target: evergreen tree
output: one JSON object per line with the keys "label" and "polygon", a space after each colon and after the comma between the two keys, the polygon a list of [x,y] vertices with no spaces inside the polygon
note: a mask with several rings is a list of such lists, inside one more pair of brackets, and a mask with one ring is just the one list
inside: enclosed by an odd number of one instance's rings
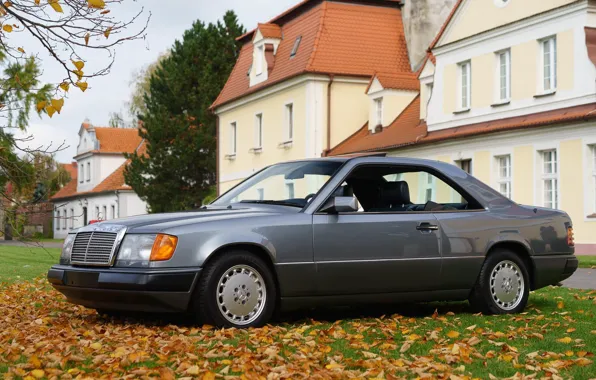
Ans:
{"label": "evergreen tree", "polygon": [[226,81],[236,61],[241,47],[236,38],[244,33],[244,28],[240,26],[234,12],[228,11],[221,22],[207,25],[200,21],[195,22],[191,28],[185,32],[181,41],[176,41],[168,55],[151,76],[148,94],[144,97],[146,112],[138,117],[144,124],[139,134],[146,140],[146,155],[129,155],[131,162],[125,173],[126,182],[148,203],[152,212],[163,212],[189,209],[201,204],[202,199],[209,195],[216,181],[215,169],[216,161],[216,120],[209,108]]}

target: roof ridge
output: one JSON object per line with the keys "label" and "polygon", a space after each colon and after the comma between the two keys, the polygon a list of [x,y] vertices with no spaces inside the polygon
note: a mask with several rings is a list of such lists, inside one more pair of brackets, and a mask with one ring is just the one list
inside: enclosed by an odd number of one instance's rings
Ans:
{"label": "roof ridge", "polygon": [[325,22],[325,18],[327,13],[327,1],[324,1],[321,5],[321,11],[322,13],[320,19],[319,25],[313,46],[313,50],[312,51],[308,62],[306,66],[305,71],[313,71],[312,66],[313,68],[314,61],[317,53],[320,40],[324,26]]}

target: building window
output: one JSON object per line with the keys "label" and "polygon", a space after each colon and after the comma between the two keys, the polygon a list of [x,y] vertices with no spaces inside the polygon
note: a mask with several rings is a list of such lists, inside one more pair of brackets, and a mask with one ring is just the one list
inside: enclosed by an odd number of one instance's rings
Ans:
{"label": "building window", "polygon": [[81,164],[80,171],[80,175],[79,182],[82,183],[84,182],[84,177],[85,179],[84,175],[85,171],[84,168],[84,164]]}
{"label": "building window", "polygon": [[458,167],[464,171],[469,174],[472,174],[472,160],[470,159],[466,159],[464,160],[460,160],[456,162]]}
{"label": "building window", "polygon": [[262,149],[263,143],[263,117],[262,113],[255,115],[255,135],[254,148],[257,149]]}
{"label": "building window", "polygon": [[285,141],[289,142],[293,141],[294,118],[294,112],[293,105],[294,104],[290,103],[285,105],[285,121],[286,125],[285,130]]}
{"label": "building window", "polygon": [[542,182],[543,206],[548,208],[557,209],[559,205],[558,194],[558,173],[557,150],[549,150],[541,152],[542,160]]}
{"label": "building window", "polygon": [[556,38],[552,37],[545,40],[541,41],[542,50],[543,72],[543,91],[546,92],[555,91],[557,86],[557,49]]}
{"label": "building window", "polygon": [[236,155],[237,149],[237,123],[233,121],[230,125],[230,154],[232,155]]}
{"label": "building window", "polygon": [[299,48],[302,37],[303,36],[298,36],[296,39],[290,56],[291,58],[295,56],[296,55]]}
{"label": "building window", "polygon": [[96,206],[95,209],[95,219],[98,220],[100,219],[100,211],[99,206]]}
{"label": "building window", "polygon": [[86,181],[89,182],[90,180],[91,175],[90,177],[91,170],[90,163],[90,162],[87,163],[87,164]]}
{"label": "building window", "polygon": [[427,202],[433,200],[434,179],[434,177],[430,173],[426,173],[425,188],[425,201]]}
{"label": "building window", "polygon": [[263,73],[263,62],[264,50],[264,46],[260,45],[262,46],[257,47],[256,52],[256,64],[255,62],[256,68],[256,75],[259,75]]}
{"label": "building window", "polygon": [[116,219],[115,209],[115,205],[111,205],[111,210],[110,219]]}
{"label": "building window", "polygon": [[71,209],[70,212],[71,215],[69,220],[70,224],[69,228],[72,230],[74,227],[74,209]]}
{"label": "building window", "polygon": [[264,200],[264,189],[262,188],[258,188],[257,190],[258,200]]}
{"label": "building window", "polygon": [[107,206],[104,205],[103,207],[103,211],[102,218],[103,220],[107,220],[108,219],[107,210]]}
{"label": "building window", "polygon": [[460,78],[460,109],[463,110],[469,109],[471,104],[471,64],[470,61],[459,64]]}
{"label": "building window", "polygon": [[383,98],[378,98],[374,100],[375,104],[375,109],[376,121],[375,126],[383,126]]}
{"label": "building window", "polygon": [[68,213],[66,209],[65,209],[63,213],[64,219],[64,223],[62,223],[62,229],[65,230],[67,229],[67,227]]}
{"label": "building window", "polygon": [[57,210],[56,215],[56,223],[55,221],[56,226],[56,230],[60,230],[61,220],[61,214],[59,210]]}
{"label": "building window", "polygon": [[510,99],[511,95],[511,59],[510,50],[508,50],[497,53],[498,69],[498,75],[499,101],[506,101]]}
{"label": "building window", "polygon": [[286,182],[287,198],[288,199],[294,199],[295,197],[295,186],[293,182],[288,182],[287,184]]}
{"label": "building window", "polygon": [[502,156],[496,157],[497,167],[497,183],[499,192],[504,196],[510,199],[512,195],[511,188],[511,180],[512,176],[511,165],[511,155],[504,155]]}
{"label": "building window", "polygon": [[591,152],[592,174],[592,185],[593,189],[592,200],[593,212],[596,216],[596,145],[592,145],[591,148]]}

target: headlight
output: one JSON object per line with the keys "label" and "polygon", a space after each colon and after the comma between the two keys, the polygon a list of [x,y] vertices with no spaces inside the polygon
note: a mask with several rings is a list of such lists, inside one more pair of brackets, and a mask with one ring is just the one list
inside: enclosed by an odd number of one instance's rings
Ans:
{"label": "headlight", "polygon": [[62,265],[66,265],[70,264],[71,258],[72,249],[76,235],[77,234],[68,234],[64,241],[62,251],[61,250],[60,263]]}
{"label": "headlight", "polygon": [[120,247],[117,258],[116,266],[121,267],[149,267],[151,261],[164,261],[168,260],[173,256],[177,243],[177,238],[173,236],[160,234],[142,235],[130,234],[132,235],[126,235]]}

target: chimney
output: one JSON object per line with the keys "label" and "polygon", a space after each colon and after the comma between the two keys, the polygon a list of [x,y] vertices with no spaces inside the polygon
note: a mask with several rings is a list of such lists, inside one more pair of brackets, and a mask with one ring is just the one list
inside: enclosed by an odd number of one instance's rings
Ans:
{"label": "chimney", "polygon": [[403,0],[402,16],[408,51],[410,61],[413,71],[417,71],[426,55],[426,51],[436,36],[451,12],[457,0]]}

